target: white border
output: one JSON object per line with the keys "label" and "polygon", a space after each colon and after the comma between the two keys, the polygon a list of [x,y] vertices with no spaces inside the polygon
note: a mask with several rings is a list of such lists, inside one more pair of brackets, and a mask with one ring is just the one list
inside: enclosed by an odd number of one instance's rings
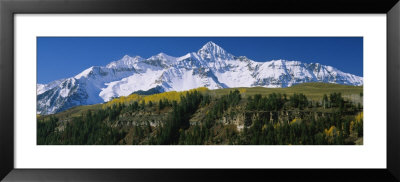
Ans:
{"label": "white border", "polygon": [[[28,15],[16,14],[15,19],[15,108],[15,168],[22,168],[337,168],[386,168],[386,15],[382,14],[368,15],[228,15],[50,15]],[[36,36],[364,36],[364,146],[359,146],[36,146],[36,124],[35,120],[36,86]]]}

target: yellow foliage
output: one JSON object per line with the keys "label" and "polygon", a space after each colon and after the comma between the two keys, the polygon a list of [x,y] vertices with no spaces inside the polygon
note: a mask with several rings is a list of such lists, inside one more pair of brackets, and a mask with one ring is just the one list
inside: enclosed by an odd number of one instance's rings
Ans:
{"label": "yellow foliage", "polygon": [[350,124],[350,133],[351,135],[354,129],[355,122],[353,121],[351,121]]}
{"label": "yellow foliage", "polygon": [[335,126],[331,126],[328,131],[326,128],[324,131],[324,132],[329,143],[332,143],[334,141],[334,137],[335,137],[339,135],[339,131],[337,130]]}
{"label": "yellow foliage", "polygon": [[295,117],[289,124],[291,125],[295,123],[296,123],[297,119]]}
{"label": "yellow foliage", "polygon": [[240,88],[239,91],[241,94],[246,93],[247,90],[244,88]]}
{"label": "yellow foliage", "polygon": [[208,88],[204,87],[198,87],[200,88],[192,89],[191,89],[187,91],[183,91],[179,92],[175,91],[166,92],[152,95],[146,96],[143,98],[146,103],[150,101],[154,102],[158,102],[158,101],[163,99],[167,99],[171,101],[180,101],[181,96],[183,96],[187,93],[191,93],[195,91],[202,92],[208,91]]}
{"label": "yellow foliage", "polygon": [[204,92],[210,90],[206,87],[198,87],[200,88],[190,89],[189,92],[199,91],[197,92]]}
{"label": "yellow foliage", "polygon": [[102,105],[103,109],[110,107],[117,104],[129,104],[133,102],[138,102],[145,101],[143,102],[147,103],[150,101],[154,102],[152,103],[159,102],[159,100],[167,99],[170,101],[175,101],[179,102],[180,101],[180,97],[185,95],[187,92],[191,93],[195,91],[202,92],[208,91],[208,88],[204,87],[198,87],[200,88],[192,89],[185,91],[179,92],[175,91],[165,92],[162,93],[145,96],[141,96],[137,94],[132,94],[128,96],[122,96],[114,99]]}
{"label": "yellow foliage", "polygon": [[363,112],[359,113],[355,118],[356,122],[358,123],[363,121]]}
{"label": "yellow foliage", "polygon": [[274,127],[275,129],[280,127],[280,123],[279,122],[275,124],[274,123]]}
{"label": "yellow foliage", "polygon": [[182,94],[182,92],[170,91],[171,92],[166,92],[152,95],[146,96],[145,95],[143,99],[147,104],[150,101],[154,102],[158,102],[158,101],[163,99],[167,99],[171,101],[180,101],[180,98]]}
{"label": "yellow foliage", "polygon": [[140,101],[142,97],[140,95],[136,94],[132,94],[128,96],[122,96],[114,99],[102,105],[103,109],[104,109],[108,107],[110,107],[117,104],[127,104],[131,103],[135,101]]}
{"label": "yellow foliage", "polygon": [[326,136],[331,137],[338,135],[338,132],[335,126],[331,126],[329,130],[325,129],[324,131],[326,135]]}
{"label": "yellow foliage", "polygon": [[267,127],[265,123],[262,128],[263,133],[265,131]]}

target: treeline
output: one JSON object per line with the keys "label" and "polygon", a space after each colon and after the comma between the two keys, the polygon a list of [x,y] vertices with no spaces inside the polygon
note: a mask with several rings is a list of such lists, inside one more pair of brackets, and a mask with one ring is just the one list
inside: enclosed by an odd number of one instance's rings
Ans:
{"label": "treeline", "polygon": [[[278,117],[272,117],[273,121],[272,123],[270,113],[257,113],[260,117],[250,117],[245,122],[245,128],[240,134],[239,140],[229,142],[231,143],[257,145],[286,145],[291,144],[296,145],[301,144],[316,145],[339,144],[337,145],[352,144],[359,138],[363,136],[362,110],[359,106],[358,108],[353,104],[344,100],[340,93],[332,93],[328,96],[324,94],[322,104],[326,108],[332,108],[331,113],[326,113],[326,116],[316,117],[314,112],[305,112],[302,118],[295,118],[289,123],[279,121]],[[305,95],[301,94],[294,94],[287,100],[285,95],[273,94],[263,97],[260,95],[255,95],[254,98],[250,98],[246,109],[269,111],[285,110],[283,106],[287,106],[286,109],[297,109],[301,110],[305,108],[319,107],[319,104],[314,105],[309,101]]]}
{"label": "treeline", "polygon": [[269,110],[267,111],[276,110],[281,110],[286,101],[287,101],[286,94],[282,95],[280,93],[276,94],[274,93],[264,97],[263,98],[261,94],[256,94],[254,97],[254,98],[250,96],[248,99],[247,109],[250,110]]}
{"label": "treeline", "polygon": [[[260,117],[252,117],[249,121],[245,120],[245,127],[240,133],[236,126],[231,124],[223,124],[216,121],[220,120],[226,110],[230,107],[235,106],[239,102],[229,102],[225,98],[234,97],[237,92],[231,93],[227,96],[224,96],[216,100],[214,106],[208,109],[208,112],[201,124],[192,126],[191,128],[181,133],[179,144],[195,145],[208,144],[227,144],[250,145],[305,145],[330,145],[334,144],[339,145],[354,144],[357,139],[363,136],[363,127],[362,116],[356,115],[361,110],[350,110],[355,106],[349,107],[347,111],[351,115],[343,115],[343,109],[345,104],[352,104],[344,101],[340,94],[336,93],[332,93],[329,98],[330,108],[338,108],[325,116],[316,118],[314,114],[306,114],[301,118],[295,118],[289,123],[283,122],[279,122],[277,117],[271,117],[275,120],[271,122],[269,113],[262,114],[255,112]],[[256,95],[248,98],[246,109],[253,111],[274,111],[283,110],[287,105],[286,109],[302,109],[306,107],[320,107],[318,106],[313,106],[311,101],[309,101],[305,95],[301,94],[295,94],[288,99],[286,95],[276,94],[271,94],[267,96]]]}
{"label": "treeline", "polygon": [[38,130],[37,137],[37,144],[47,144],[52,145],[56,144],[67,145],[103,145],[118,144],[119,141],[124,138],[126,133],[112,127],[108,123],[104,122],[107,117],[109,121],[115,121],[121,112],[126,106],[122,104],[118,104],[104,110],[98,110],[97,112],[93,112],[90,110],[83,114],[79,117],[73,117],[72,120],[63,125],[63,128],[57,128],[58,118],[50,117],[49,121],[38,120],[37,125]]}
{"label": "treeline", "polygon": [[217,99],[213,105],[209,107],[207,112],[201,124],[192,126],[191,128],[185,131],[180,132],[179,144],[192,145],[198,145],[215,143],[213,139],[214,137],[214,127],[218,124],[217,121],[222,117],[226,110],[230,107],[235,106],[239,103],[241,99],[241,95],[239,91],[235,90],[236,91],[230,91],[229,95],[224,95]]}
{"label": "treeline", "polygon": [[[242,95],[237,89],[219,97],[214,97],[194,90],[182,94],[178,100],[160,99],[156,102],[134,101],[126,105],[122,102],[96,111],[89,111],[77,117],[71,117],[66,122],[52,116],[37,120],[37,144],[46,144],[96,145],[123,144],[181,145],[204,145],[223,144],[246,145],[310,145],[355,144],[363,135],[363,122],[362,107],[344,99],[340,93],[333,93],[323,96],[321,102],[313,102],[300,92],[288,97],[286,94],[274,93],[264,96],[258,94],[248,97],[242,102]],[[160,111],[167,114],[160,125],[151,125],[149,121],[143,121],[139,124],[124,127],[119,124],[126,114],[141,112],[160,113]],[[283,111],[294,111],[303,114],[287,115],[284,121],[277,113],[286,113]],[[304,112],[304,108],[316,108],[325,115],[318,115],[309,109]],[[194,116],[198,116],[196,122],[192,123],[190,121]],[[239,115],[246,113],[244,118]],[[226,120],[235,121],[235,124]],[[239,127],[240,122],[244,123]]]}
{"label": "treeline", "polygon": [[38,120],[37,123],[37,144],[57,144],[60,142],[59,135],[57,135],[56,130],[58,123],[58,118],[51,116],[48,121],[44,122],[43,120]]}
{"label": "treeline", "polygon": [[172,112],[166,121],[156,132],[155,136],[150,139],[149,144],[159,144],[163,145],[168,144],[178,144],[180,136],[180,130],[185,130],[190,127],[189,121],[191,116],[197,109],[199,105],[203,99],[203,95],[196,91],[191,92],[187,92],[185,96],[181,96],[180,102],[173,101],[172,107],[174,108]]}
{"label": "treeline", "polygon": [[357,121],[355,117],[343,116],[338,113],[335,113],[330,116],[316,119],[312,116],[307,116],[302,119],[294,119],[290,124],[284,123],[272,123],[259,118],[253,120],[253,124],[248,128],[244,129],[241,139],[238,143],[242,144],[259,145],[299,145],[303,144],[308,145],[344,145],[349,144],[353,145],[356,139],[363,136],[363,124],[362,119]]}
{"label": "treeline", "polygon": [[[95,111],[89,110],[80,116],[76,117],[71,117],[69,121],[61,124],[58,118],[51,116],[45,119],[38,119],[37,124],[37,143],[40,144],[53,145],[57,144],[66,145],[105,145],[124,144],[127,132],[116,126],[117,123],[123,113],[140,111],[154,106],[151,100],[146,105],[144,99],[140,103],[135,101],[127,105],[123,103],[117,103],[109,107]],[[150,125],[147,121],[144,126],[134,126],[133,130],[135,135],[133,142],[139,145],[143,139],[149,135],[152,130]],[[167,99],[163,99],[159,101],[159,108],[160,110],[166,107],[171,107],[172,103]]]}

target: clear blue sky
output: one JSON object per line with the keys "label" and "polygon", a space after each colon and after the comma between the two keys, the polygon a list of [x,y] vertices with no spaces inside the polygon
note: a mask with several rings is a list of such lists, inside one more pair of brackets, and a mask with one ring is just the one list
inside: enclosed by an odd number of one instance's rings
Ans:
{"label": "clear blue sky", "polygon": [[363,37],[37,37],[37,46],[38,83],[46,83],[55,80],[74,76],[90,66],[103,66],[113,61],[121,59],[125,55],[133,56],[138,55],[145,58],[163,52],[169,55],[178,57],[184,55],[189,52],[195,52],[203,46],[207,41],[212,41],[220,46],[230,53],[236,56],[245,56],[253,60],[262,62],[276,59],[295,60],[309,63],[316,62],[335,67],[345,72],[351,73],[359,76],[363,76]]}

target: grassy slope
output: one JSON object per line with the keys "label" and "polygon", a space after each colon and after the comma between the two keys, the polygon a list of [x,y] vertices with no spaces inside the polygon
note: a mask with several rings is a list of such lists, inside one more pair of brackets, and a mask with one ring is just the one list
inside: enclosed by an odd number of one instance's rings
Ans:
{"label": "grassy slope", "polygon": [[[286,88],[267,88],[261,87],[241,88],[247,90],[243,94],[244,98],[257,94],[267,95],[273,93],[277,93],[286,94],[289,96],[295,93],[302,93],[306,95],[310,99],[317,101],[321,100],[324,94],[330,95],[329,93],[337,92],[341,93],[343,97],[352,100],[357,103],[362,103],[362,99],[359,95],[363,92],[363,86],[352,86],[335,84],[321,83],[306,83],[300,84],[290,87]],[[56,114],[55,113],[56,117],[60,118],[72,116],[79,116],[88,110],[96,110],[102,108],[102,104],[96,104],[93,105],[78,106]],[[225,89],[210,90],[206,91],[212,96],[218,96],[226,94],[236,89],[241,89],[239,88],[229,88]],[[47,116],[39,116],[42,117],[49,117]]]}
{"label": "grassy slope", "polygon": [[[246,88],[246,96],[251,96],[257,94],[267,95],[275,92],[276,93],[286,94],[289,96],[295,93],[302,93],[306,95],[310,99],[316,101],[320,100],[323,96],[325,94],[329,95],[329,93],[338,92],[343,94],[341,95],[347,98],[355,95],[359,96],[359,94],[363,92],[363,86],[352,86],[335,84],[321,83],[305,83],[286,88],[270,88],[258,87]],[[216,93],[217,95],[221,95],[229,93],[229,91],[236,89],[234,88],[227,89],[222,89],[211,91]]]}

